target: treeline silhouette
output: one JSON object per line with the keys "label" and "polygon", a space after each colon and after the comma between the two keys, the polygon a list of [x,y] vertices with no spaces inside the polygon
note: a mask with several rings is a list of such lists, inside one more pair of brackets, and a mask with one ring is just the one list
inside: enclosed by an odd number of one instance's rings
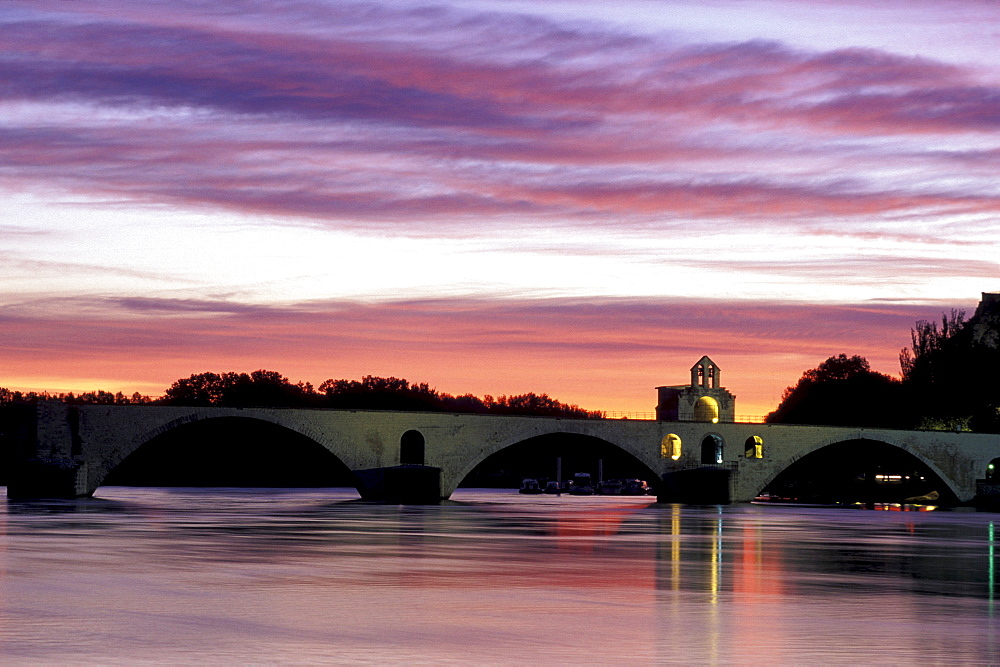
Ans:
{"label": "treeline silhouette", "polygon": [[778,408],[765,418],[768,423],[791,423],[988,432],[1000,433],[1000,320],[1000,299],[983,299],[973,317],[967,320],[962,310],[942,315],[940,324],[920,319],[911,330],[911,346],[902,349],[899,356],[901,376],[897,378],[872,371],[865,357],[841,354],[829,357],[816,368],[804,372],[796,385],[786,388]]}
{"label": "treeline silhouette", "polygon": [[130,396],[102,391],[75,394],[24,393],[0,388],[0,404],[34,403],[40,400],[57,400],[70,404],[131,405],[148,404],[186,406],[253,407],[304,407],[372,410],[425,411],[491,414],[528,415],[580,419],[604,418],[603,411],[588,411],[576,405],[563,403],[545,394],[528,393],[516,395],[486,396],[480,398],[471,394],[456,396],[438,391],[425,383],[411,383],[407,380],[393,377],[364,376],[361,380],[328,379],[316,387],[307,382],[294,383],[277,371],[258,370],[251,373],[231,372],[222,373],[206,372],[176,380],[165,392],[164,396],[155,399],[136,393]]}
{"label": "treeline silhouette", "polygon": [[767,423],[805,424],[839,426],[862,426],[892,428],[914,428],[917,417],[906,404],[902,384],[899,379],[873,371],[865,357],[841,354],[828,358],[813,369],[805,371],[796,384],[785,389],[778,407],[764,418]]}
{"label": "treeline silhouette", "polygon": [[38,392],[34,391],[23,392],[0,387],[0,405],[35,403],[40,400],[57,400],[64,403],[74,405],[126,405],[149,404],[157,401],[153,398],[136,392],[129,396],[119,392],[113,393],[101,390],[76,394],[72,392],[64,393]]}

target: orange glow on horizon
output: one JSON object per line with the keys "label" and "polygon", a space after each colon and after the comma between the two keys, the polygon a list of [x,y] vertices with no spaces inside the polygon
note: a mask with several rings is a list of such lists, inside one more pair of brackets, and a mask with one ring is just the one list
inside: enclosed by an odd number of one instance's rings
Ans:
{"label": "orange glow on horizon", "polygon": [[159,396],[176,380],[201,372],[275,370],[294,382],[322,383],[325,379],[359,379],[366,375],[404,378],[452,395],[514,395],[533,392],[613,416],[654,417],[657,385],[688,385],[690,364],[707,354],[719,364],[721,385],[736,396],[736,421],[754,421],[776,408],[784,389],[826,358],[837,353],[861,354],[880,372],[897,375],[898,351],[908,343],[909,326],[918,318],[932,316],[933,310],[905,306],[861,307],[732,303],[691,300],[445,300],[375,304],[347,303],[231,307],[233,312],[186,312],[185,305],[148,299],[130,310],[119,308],[73,320],[29,314],[12,320],[3,347],[4,365],[0,385],[13,390],[81,393],[98,390]]}
{"label": "orange glow on horizon", "polygon": [[[641,361],[611,369],[597,364],[568,373],[565,365],[557,360],[547,363],[542,360],[518,367],[517,352],[510,352],[501,360],[517,368],[516,373],[495,373],[495,368],[469,368],[430,356],[414,357],[380,355],[378,362],[368,365],[357,361],[317,373],[314,360],[274,355],[267,359],[242,356],[218,356],[206,361],[158,359],[137,360],[133,363],[105,363],[99,359],[78,362],[71,373],[59,373],[61,363],[33,364],[29,368],[16,365],[0,379],[0,387],[26,392],[79,393],[101,390],[129,395],[135,392],[155,398],[161,396],[174,381],[201,372],[249,372],[260,369],[276,370],[293,382],[309,382],[316,386],[330,378],[359,379],[366,375],[404,378],[412,383],[425,382],[440,392],[455,395],[515,395],[531,392],[548,395],[563,402],[610,413],[625,413],[634,418],[653,418],[657,400],[655,387],[674,382],[681,385],[690,359],[679,358],[674,372],[657,375],[650,372]],[[728,386],[736,395],[736,418],[760,417],[775,409],[785,386],[794,384],[803,371],[812,366],[784,362],[784,378],[771,379],[778,360],[759,359],[767,368],[767,373],[755,374],[750,367],[742,377],[729,376]]]}

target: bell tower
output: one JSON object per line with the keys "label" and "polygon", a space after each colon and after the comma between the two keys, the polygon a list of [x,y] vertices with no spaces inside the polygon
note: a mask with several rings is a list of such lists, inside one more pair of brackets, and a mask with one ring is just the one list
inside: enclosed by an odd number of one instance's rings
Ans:
{"label": "bell tower", "polygon": [[695,387],[699,386],[712,389],[716,389],[721,387],[719,372],[718,366],[707,356],[703,356],[691,369],[691,386]]}

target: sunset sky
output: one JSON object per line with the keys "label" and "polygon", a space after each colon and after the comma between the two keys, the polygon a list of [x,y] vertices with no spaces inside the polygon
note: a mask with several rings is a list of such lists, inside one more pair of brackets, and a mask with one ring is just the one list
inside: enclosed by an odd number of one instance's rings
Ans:
{"label": "sunset sky", "polygon": [[499,395],[535,391],[590,409],[653,411],[657,385],[686,383],[690,366],[704,353],[716,360],[743,416],[773,410],[786,386],[833,353],[862,354],[881,372],[899,374],[897,357],[915,321],[975,307],[982,291],[1000,291],[1000,7],[994,0],[581,1],[393,2],[3,0],[0,20],[0,386],[21,390],[162,392],[173,380],[199,372],[275,370],[298,382],[383,374],[428,383],[443,392]]}

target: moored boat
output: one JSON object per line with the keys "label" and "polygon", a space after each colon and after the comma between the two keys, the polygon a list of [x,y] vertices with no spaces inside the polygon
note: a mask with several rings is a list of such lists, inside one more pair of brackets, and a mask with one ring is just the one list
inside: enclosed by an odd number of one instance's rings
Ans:
{"label": "moored boat", "polygon": [[569,493],[572,495],[594,495],[594,487],[591,475],[588,473],[576,473],[573,478]]}
{"label": "moored boat", "polygon": [[543,493],[543,490],[536,479],[532,478],[524,478],[518,493],[525,494],[539,494]]}
{"label": "moored boat", "polygon": [[650,495],[651,490],[646,481],[641,479],[628,479],[623,480],[622,495]]}
{"label": "moored boat", "polygon": [[613,479],[611,480],[605,480],[598,485],[597,492],[600,495],[606,495],[610,496],[615,495],[623,495],[623,484],[622,480]]}
{"label": "moored boat", "polygon": [[929,493],[917,496],[908,497],[902,501],[905,504],[927,504],[937,502],[940,498],[940,494],[935,489]]}

